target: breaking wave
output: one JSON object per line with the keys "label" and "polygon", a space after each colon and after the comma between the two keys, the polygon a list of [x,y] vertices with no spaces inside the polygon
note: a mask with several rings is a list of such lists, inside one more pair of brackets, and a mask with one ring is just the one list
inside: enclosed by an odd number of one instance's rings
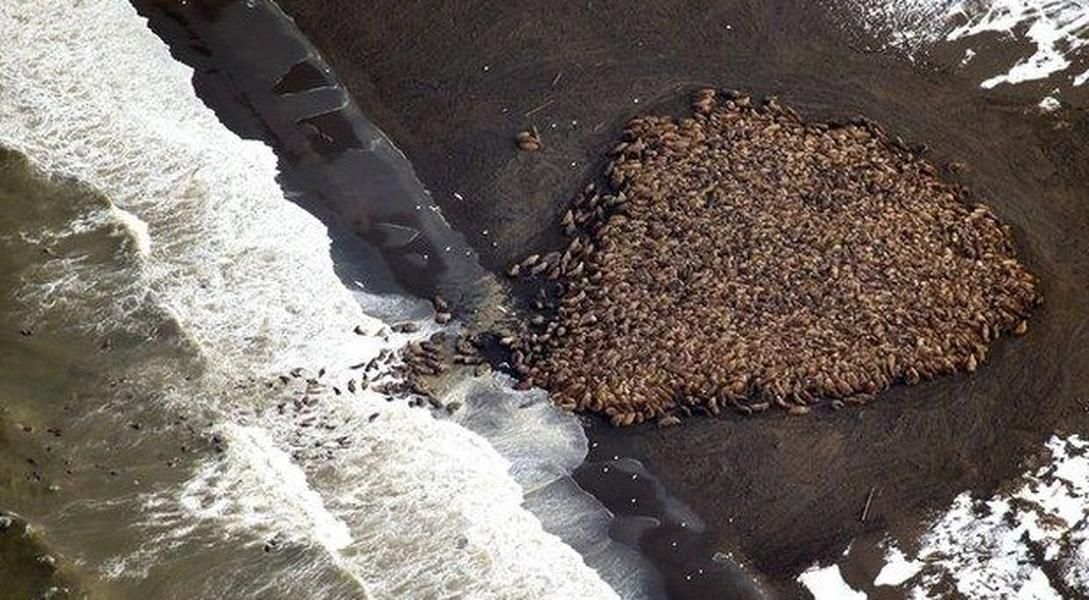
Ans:
{"label": "breaking wave", "polygon": [[[577,420],[560,415],[543,396],[514,396],[488,377],[468,381],[456,390],[468,406],[456,420],[441,420],[368,391],[343,395],[337,385],[353,375],[349,367],[435,329],[427,322],[412,336],[394,333],[360,308],[371,304],[406,317],[428,312],[419,301],[347,290],[333,273],[327,231],[316,219],[283,197],[272,150],[229,133],[192,93],[189,69],[177,64],[129,4],[121,0],[90,0],[75,4],[39,0],[11,0],[0,5],[0,172],[3,176],[0,238],[14,311],[6,316],[43,343],[57,341],[58,373],[100,371],[109,382],[99,403],[86,405],[70,439],[83,439],[82,456],[106,455],[128,444],[135,474],[121,483],[93,484],[63,500],[57,511],[36,510],[34,501],[3,495],[94,580],[87,588],[109,597],[138,597],[150,591],[162,597],[382,597],[577,598],[616,597],[604,577],[627,595],[638,595],[643,577],[604,543],[609,515],[571,482],[570,473],[586,454],[586,439]],[[156,435],[189,427],[208,448],[198,454],[187,441],[178,457],[149,459]],[[121,442],[78,432],[96,422],[132,422],[136,442]],[[603,573],[591,569],[577,552],[543,527],[528,507],[577,544]]]}

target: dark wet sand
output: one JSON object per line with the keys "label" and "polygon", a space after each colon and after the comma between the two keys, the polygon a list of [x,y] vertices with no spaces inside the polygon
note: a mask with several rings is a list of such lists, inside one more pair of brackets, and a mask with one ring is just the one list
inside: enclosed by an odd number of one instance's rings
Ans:
{"label": "dark wet sand", "polygon": [[[346,83],[363,111],[403,149],[453,225],[464,233],[496,272],[517,256],[557,245],[559,216],[574,191],[601,171],[603,151],[629,117],[652,108],[679,113],[685,92],[706,85],[778,94],[809,118],[845,118],[862,112],[911,142],[928,144],[934,162],[963,161],[969,168],[957,178],[973,187],[1014,230],[1029,268],[1041,278],[1045,305],[1035,313],[1026,338],[1000,341],[975,377],[959,376],[885,394],[869,407],[796,419],[773,414],[757,418],[694,419],[675,429],[640,428],[618,432],[595,427],[599,439],[617,438],[709,523],[719,548],[749,557],[783,597],[805,596],[793,578],[816,560],[834,559],[858,534],[911,533],[927,511],[943,507],[965,488],[985,492],[1018,471],[1018,463],[1054,432],[1089,428],[1089,329],[1089,115],[1076,110],[1045,118],[1031,110],[1044,83],[988,94],[942,65],[919,71],[895,57],[858,52],[809,0],[608,2],[457,0],[441,2],[280,0]],[[545,150],[530,154],[515,151],[513,133],[532,124],[541,129]],[[867,522],[859,518],[870,490],[876,491]],[[849,574],[856,587],[875,573]]]}
{"label": "dark wet sand", "polygon": [[425,297],[440,293],[459,302],[461,291],[477,288],[486,274],[461,234],[450,228],[400,152],[356,107],[314,50],[274,5],[225,0],[179,3],[174,0],[131,0],[136,9],[149,20],[149,27],[169,44],[174,58],[194,68],[193,84],[197,93],[227,126],[244,138],[262,140],[274,148],[280,160],[280,184],[290,198],[326,223],[335,242],[333,258],[338,275],[351,287],[358,281],[371,293],[399,293],[407,290]]}
{"label": "dark wet sand", "polygon": [[[413,169],[397,152],[367,152],[377,130],[352,104],[330,111],[345,99],[336,77],[276,7],[263,0],[245,3],[229,0],[199,5],[139,0],[133,3],[149,20],[149,27],[168,43],[175,58],[193,67],[196,92],[226,125],[242,137],[261,140],[273,147],[280,159],[280,181],[288,197],[327,224],[332,237],[331,254],[343,284],[352,289],[361,278],[370,289],[387,278],[397,293],[413,292],[427,296],[433,287],[458,293],[468,301],[455,303],[454,310],[481,314],[495,309],[488,293],[496,287],[494,278],[482,280],[473,274],[481,269],[473,253],[452,252],[440,264],[398,277],[399,264],[415,247],[375,248],[368,227],[384,218],[420,211],[419,203],[430,202],[418,184],[391,176]],[[639,549],[650,562],[647,593],[652,598],[671,596],[757,598],[764,595],[752,573],[729,558],[716,557],[716,543],[707,528],[641,465],[633,461],[625,439],[601,440],[575,475],[581,485],[610,506],[617,517],[610,525],[609,535],[622,544]],[[430,247],[458,241],[459,235],[441,222],[428,221],[418,243]],[[390,322],[407,316],[379,315]]]}

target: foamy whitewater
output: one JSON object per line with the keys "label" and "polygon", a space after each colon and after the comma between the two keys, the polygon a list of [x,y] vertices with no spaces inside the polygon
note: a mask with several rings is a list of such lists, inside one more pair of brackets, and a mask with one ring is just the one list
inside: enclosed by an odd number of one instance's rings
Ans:
{"label": "foamy whitewater", "polygon": [[[1033,50],[1008,66],[1006,71],[996,73],[980,82],[981,87],[987,88],[1055,77],[1056,85],[1081,86],[1089,79],[1089,0],[837,0],[828,3],[831,10],[843,15],[849,27],[859,27],[882,47],[904,51],[911,57],[923,55],[936,45],[945,42],[980,40],[984,33],[1006,40],[1023,42]],[[968,48],[961,66],[973,60],[979,50]]]}
{"label": "foamy whitewater", "polygon": [[[616,594],[575,550],[547,531],[523,505],[524,490],[569,489],[569,472],[584,457],[587,443],[576,420],[559,415],[542,397],[478,430],[502,432],[502,453],[469,429],[372,394],[332,395],[329,388],[349,376],[348,366],[374,357],[385,345],[381,337],[355,335],[355,326],[377,333],[384,324],[368,316],[334,274],[326,231],[315,218],[285,199],[276,182],[276,158],[268,147],[236,137],[197,99],[190,84],[191,70],[178,64],[125,0],[4,0],[0,10],[0,144],[27,156],[35,170],[57,181],[74,180],[98,192],[102,199],[62,208],[72,214],[66,225],[23,235],[22,244],[56,243],[103,230],[117,235],[118,251],[108,268],[85,257],[55,260],[19,291],[28,323],[43,328],[63,320],[76,335],[141,334],[149,312],[176,325],[183,346],[194,354],[200,377],[159,395],[164,410],[199,407],[217,416],[216,431],[226,441],[223,456],[199,460],[181,487],[140,493],[147,523],[130,526],[147,535],[96,564],[84,556],[82,567],[101,578],[143,578],[190,536],[209,531],[218,539],[299,548],[298,554],[333,565],[338,575],[323,579],[297,561],[262,579],[265,587],[233,588],[230,579],[186,583],[187,597],[254,597],[270,591],[294,597],[616,598]],[[325,368],[324,382],[307,391],[323,398],[306,427],[273,409],[298,389],[274,389],[265,384],[295,367]],[[594,535],[604,536],[607,518],[592,502],[585,511]],[[407,315],[421,309],[405,298],[363,299],[401,305]],[[486,389],[498,384],[485,380],[465,384]],[[569,490],[553,512],[570,507]],[[394,334],[387,343],[396,347],[408,338]],[[536,503],[547,512],[551,500]]]}

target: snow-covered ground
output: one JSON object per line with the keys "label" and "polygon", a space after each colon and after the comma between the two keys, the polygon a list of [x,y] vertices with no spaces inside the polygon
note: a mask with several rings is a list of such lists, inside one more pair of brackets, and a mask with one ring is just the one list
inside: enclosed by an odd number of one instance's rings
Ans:
{"label": "snow-covered ground", "polygon": [[[934,518],[919,538],[903,545],[918,549],[908,553],[891,540],[885,544],[885,563],[872,585],[896,587],[912,598],[938,598],[952,588],[965,597],[976,599],[1054,599],[1089,596],[1089,441],[1079,435],[1055,436],[1045,444],[1050,460],[1042,467],[1030,469],[1004,489],[1013,490],[986,498],[973,498],[967,491],[956,498],[948,509]],[[818,600],[867,597],[844,582],[838,565],[815,566],[798,577]]]}
{"label": "snow-covered ground", "polygon": [[1089,82],[1089,0],[824,0],[830,9],[848,29],[862,32],[877,49],[901,51],[913,60],[923,56],[939,44],[953,42],[973,44],[965,52],[960,66],[968,66],[983,49],[974,42],[990,35],[1024,45],[1029,49],[1010,64],[1000,63],[993,72],[980,81],[981,86],[988,89],[1025,82],[1054,78],[1055,85],[1077,87]]}

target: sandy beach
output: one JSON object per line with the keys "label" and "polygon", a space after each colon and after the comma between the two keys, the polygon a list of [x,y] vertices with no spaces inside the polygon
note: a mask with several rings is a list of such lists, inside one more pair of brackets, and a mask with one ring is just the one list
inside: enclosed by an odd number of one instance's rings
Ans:
{"label": "sandy beach", "polygon": [[[563,208],[579,188],[600,175],[606,146],[630,117],[648,110],[681,112],[690,91],[705,85],[779,95],[811,118],[844,119],[863,113],[912,144],[926,144],[936,165],[959,160],[968,167],[953,178],[968,185],[1013,227],[1024,260],[1040,277],[1045,300],[1026,338],[1001,342],[975,377],[958,376],[886,393],[869,407],[797,420],[782,417],[697,419],[678,429],[646,428],[617,432],[595,427],[603,438],[618,437],[711,525],[722,548],[749,558],[785,597],[805,595],[793,578],[815,561],[834,558],[858,535],[911,530],[926,511],[943,507],[964,488],[986,492],[1017,472],[1019,462],[1054,430],[1077,430],[1087,425],[1087,332],[1079,325],[1089,306],[1084,293],[1089,267],[1088,220],[1085,211],[1089,121],[1077,110],[1046,117],[1033,110],[1042,84],[987,93],[968,78],[951,73],[954,56],[934,56],[934,66],[924,71],[895,56],[859,51],[841,29],[806,2],[594,3],[371,3],[286,1],[281,4],[323,52],[363,109],[407,153],[452,224],[466,235],[494,271],[535,250],[558,245]],[[535,124],[547,143],[541,152],[519,153],[511,140],[514,133]],[[674,582],[676,597],[684,597],[683,582]],[[872,493],[866,522],[859,518]]]}
{"label": "sandy beach", "polygon": [[[0,413],[0,471],[16,483],[0,493],[0,532],[0,576],[33,569],[13,594],[64,586],[76,597],[138,598],[148,593],[285,597],[409,597],[434,591],[467,596],[533,591],[627,595],[600,575],[603,563],[642,597],[811,598],[815,565],[833,565],[853,593],[880,600],[907,594],[887,583],[890,546],[908,552],[950,505],[979,510],[964,494],[985,499],[1035,484],[1045,448],[1077,460],[1089,422],[1089,85],[1058,87],[1054,76],[1007,86],[994,78],[1029,49],[990,31],[971,41],[951,37],[921,55],[879,45],[872,31],[844,22],[840,11],[805,0],[519,1],[277,0],[314,49],[266,5],[251,15],[240,1],[133,0],[132,7],[102,0],[85,9],[118,26],[112,45],[148,20],[140,52],[194,69],[172,72],[147,93],[136,68],[106,73],[132,103],[100,101],[111,136],[133,118],[161,163],[175,160],[169,145],[192,142],[163,173],[127,155],[133,179],[107,154],[71,152],[49,138],[33,151],[109,189],[66,210],[16,213],[0,227],[63,231],[69,220],[99,223],[85,280],[108,274],[101,298],[80,287],[77,310],[45,314],[31,332],[22,305],[39,302],[29,291],[0,296],[12,308],[0,346],[11,367]],[[778,97],[812,123],[866,117],[940,168],[942,178],[965,186],[1005,224],[1045,303],[1033,309],[1026,336],[998,339],[978,368],[909,387],[895,386],[867,404],[791,417],[779,412],[695,416],[666,429],[649,422],[619,429],[599,415],[561,416],[542,394],[510,396],[502,378],[462,395],[500,407],[516,441],[487,433],[488,413],[395,406],[372,390],[356,395],[357,367],[431,334],[447,322],[490,325],[497,314],[529,304],[531,288],[505,277],[510,263],[564,246],[562,215],[587,183],[604,184],[608,152],[632,117],[647,113],[685,116],[694,91],[707,87]],[[59,257],[9,237],[15,249],[0,273],[56,290],[38,262]],[[111,304],[113,289],[163,299],[107,333],[78,329],[103,314],[132,316]],[[1061,592],[1075,591],[1054,559],[1033,557],[1029,562]],[[534,456],[516,468],[546,472],[543,480],[517,473],[503,443]],[[95,148],[84,122],[75,117],[60,130]],[[570,518],[540,509],[571,506],[572,497],[590,507]],[[438,291],[451,305],[438,325],[429,300]],[[16,119],[5,144],[40,131]],[[164,119],[170,94],[186,98],[175,122]],[[85,71],[104,71],[110,60],[88,52]],[[74,74],[69,88],[93,95],[102,91]],[[192,212],[177,218],[157,204],[159,197]],[[532,149],[522,152],[516,134],[534,131]],[[197,590],[186,582],[208,571],[216,576]],[[130,191],[131,180],[149,185],[150,193]],[[205,215],[229,219],[241,235]]]}

